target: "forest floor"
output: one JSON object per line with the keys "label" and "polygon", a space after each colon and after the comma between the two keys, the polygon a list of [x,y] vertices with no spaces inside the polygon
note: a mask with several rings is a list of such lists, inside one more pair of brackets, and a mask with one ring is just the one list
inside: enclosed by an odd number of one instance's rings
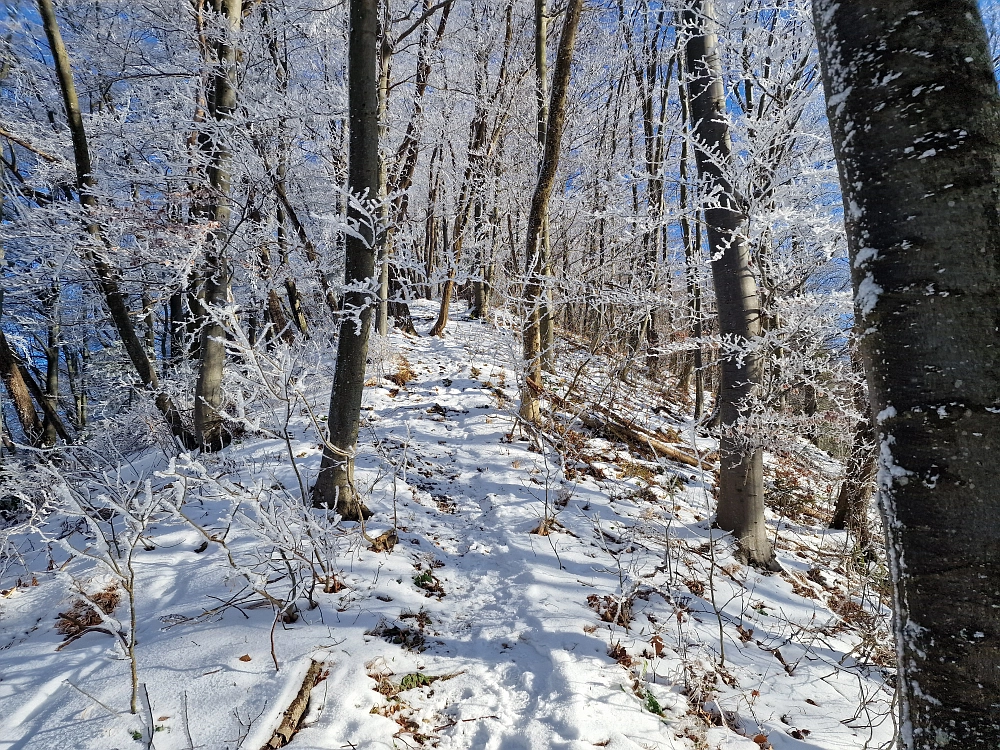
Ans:
{"label": "forest floor", "polygon": [[[516,337],[502,326],[453,319],[443,340],[394,334],[380,346],[385,372],[366,389],[357,477],[375,514],[362,529],[302,508],[299,486],[315,476],[321,455],[314,420],[302,403],[272,399],[264,411],[240,407],[253,428],[218,455],[168,457],[156,444],[125,456],[124,469],[101,470],[97,447],[85,474],[70,466],[39,471],[52,496],[44,519],[0,533],[0,750],[277,748],[274,734],[308,673],[312,699],[290,748],[612,748],[830,750],[885,747],[893,732],[888,608],[871,571],[852,557],[847,535],[824,529],[841,466],[807,443],[768,459],[769,521],[783,573],[765,574],[736,561],[732,539],[707,524],[713,502],[713,440],[701,435],[693,445],[689,410],[635,372],[623,380],[583,349],[566,348],[551,384],[559,417],[539,436],[517,428]],[[585,428],[572,412],[585,417],[610,413],[695,458],[695,466],[636,453]],[[138,713],[130,714],[129,587],[133,592]],[[330,363],[304,387],[313,412],[325,412]],[[371,541],[396,525],[399,540],[390,551],[373,551]],[[416,305],[418,327],[429,328],[431,307]],[[97,616],[80,598],[85,594],[109,611]],[[295,612],[276,612],[294,599]]]}

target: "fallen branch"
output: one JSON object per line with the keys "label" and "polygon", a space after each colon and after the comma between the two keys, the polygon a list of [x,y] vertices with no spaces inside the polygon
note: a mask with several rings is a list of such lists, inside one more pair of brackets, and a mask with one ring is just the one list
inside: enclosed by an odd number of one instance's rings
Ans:
{"label": "fallen branch", "polygon": [[298,692],[284,713],[281,723],[270,740],[263,746],[262,750],[274,750],[288,745],[299,729],[308,704],[312,688],[321,681],[321,671],[323,666],[320,662],[312,661]]}
{"label": "fallen branch", "polygon": [[584,425],[605,437],[624,443],[636,452],[645,457],[653,459],[664,457],[694,468],[700,468],[698,459],[645,433],[634,427],[630,427],[607,416],[601,417],[590,415],[581,414],[580,418]]}

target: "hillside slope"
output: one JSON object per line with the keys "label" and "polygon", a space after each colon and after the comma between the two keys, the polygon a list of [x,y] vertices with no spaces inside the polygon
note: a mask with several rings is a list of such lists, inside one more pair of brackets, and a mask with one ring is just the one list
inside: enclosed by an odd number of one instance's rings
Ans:
{"label": "hillside slope", "polygon": [[[118,472],[94,456],[34,474],[34,490],[49,497],[33,526],[9,524],[0,586],[0,749],[261,748],[271,741],[312,662],[310,707],[292,748],[680,748],[807,750],[881,747],[893,736],[886,609],[841,532],[824,531],[822,513],[805,501],[780,503],[786,518],[770,517],[783,574],[764,575],[735,561],[731,538],[711,528],[713,440],[703,436],[692,446],[690,425],[642,384],[604,406],[641,424],[695,459],[695,466],[639,455],[569,419],[545,435],[530,435],[517,428],[513,335],[480,322],[454,321],[444,340],[390,336],[387,375],[367,388],[357,480],[375,514],[363,530],[301,507],[299,486],[316,473],[320,452],[314,421],[302,402],[271,399],[269,411],[246,405],[247,420],[259,425],[220,455],[168,457],[155,446],[128,458]],[[770,460],[773,497],[808,497],[835,484],[837,465],[804,447],[811,460]],[[129,587],[134,593],[138,713],[130,714]],[[328,379],[302,381],[313,413],[324,411]],[[107,590],[118,605],[100,617],[79,599]],[[389,551],[373,551],[372,541],[395,525],[399,539]],[[432,310],[417,305],[415,312],[426,330]],[[586,368],[595,387],[600,386],[600,362]],[[569,353],[565,385],[582,355]],[[577,410],[588,419],[594,414],[583,397]]]}

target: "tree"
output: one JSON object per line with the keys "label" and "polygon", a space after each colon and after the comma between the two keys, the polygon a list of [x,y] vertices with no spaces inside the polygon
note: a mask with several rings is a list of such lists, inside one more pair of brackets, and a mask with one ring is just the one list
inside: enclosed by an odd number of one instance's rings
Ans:
{"label": "tree", "polygon": [[[201,360],[195,395],[194,416],[196,436],[203,450],[217,450],[225,446],[231,438],[224,432],[221,408],[223,396],[222,385],[226,355],[225,330],[219,316],[229,297],[231,273],[226,255],[231,214],[230,201],[231,164],[232,156],[224,134],[218,132],[215,137],[207,139],[211,157],[208,175],[211,188],[211,204],[208,213],[214,229],[209,233],[205,264],[204,305],[214,309],[201,331]],[[216,42],[217,68],[213,76],[210,104],[211,115],[222,128],[237,107],[237,48],[235,38],[239,32],[242,18],[242,0],[214,0],[214,10],[222,15],[224,22],[222,37]]]}
{"label": "tree", "polygon": [[68,125],[72,139],[78,200],[86,213],[87,244],[84,251],[87,260],[95,272],[100,290],[125,349],[143,385],[156,393],[155,403],[167,422],[173,435],[187,447],[194,447],[194,438],[183,425],[178,411],[169,395],[160,389],[158,376],[143,344],[136,333],[125,298],[120,290],[118,278],[106,255],[110,247],[100,225],[93,217],[99,203],[93,191],[96,183],[93,173],[87,135],[84,126],[68,53],[62,39],[52,0],[38,0],[38,6],[56,70]]}
{"label": "tree", "polygon": [[354,456],[358,434],[368,342],[373,306],[375,260],[379,243],[384,241],[377,220],[376,200],[381,195],[380,184],[382,173],[379,154],[377,48],[378,0],[351,0],[348,58],[348,104],[350,124],[349,139],[348,189],[350,193],[349,220],[352,225],[346,244],[344,311],[339,330],[336,367],[328,420],[329,434],[312,497],[314,506],[335,508],[344,518],[358,520],[370,514],[358,494],[354,482]]}
{"label": "tree", "polygon": [[756,280],[750,266],[750,255],[745,236],[746,217],[727,174],[732,148],[726,116],[726,105],[716,27],[715,0],[697,0],[684,14],[684,25],[691,35],[686,44],[689,112],[695,143],[695,156],[706,202],[704,213],[708,243],[713,256],[712,269],[720,332],[733,350],[721,358],[721,384],[717,398],[720,417],[720,481],[717,518],[719,527],[734,534],[744,555],[750,563],[774,569],[776,565],[764,518],[762,447],[736,434],[742,411],[761,383],[761,364],[751,345],[761,332],[761,315]]}
{"label": "tree", "polygon": [[572,61],[578,27],[583,4],[583,0],[569,0],[553,73],[552,90],[544,136],[544,148],[537,182],[531,201],[527,225],[527,239],[525,254],[527,279],[524,289],[523,356],[527,367],[521,393],[520,417],[530,422],[537,422],[539,418],[538,394],[542,387],[542,361],[543,345],[542,316],[545,305],[544,292],[545,260],[545,228],[548,223],[548,204],[554,187],[566,117],[566,109]]}
{"label": "tree", "polygon": [[862,4],[813,0],[830,124],[840,173],[862,350],[879,445],[879,503],[884,517],[894,594],[901,748],[995,748],[1000,742],[996,703],[1000,688],[1000,491],[997,472],[1000,443],[1000,239],[1000,101],[987,39],[975,0],[870,0]]}

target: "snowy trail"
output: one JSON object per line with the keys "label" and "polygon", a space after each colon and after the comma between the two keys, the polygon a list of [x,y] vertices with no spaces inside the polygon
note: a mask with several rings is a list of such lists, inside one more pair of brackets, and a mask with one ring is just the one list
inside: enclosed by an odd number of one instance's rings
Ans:
{"label": "snowy trail", "polygon": [[[399,541],[392,553],[372,553],[356,531],[341,532],[337,562],[344,591],[317,595],[319,608],[301,608],[297,622],[277,625],[270,607],[222,606],[245,590],[246,582],[229,564],[226,551],[176,519],[158,519],[148,531],[154,549],[137,551],[138,670],[153,707],[153,721],[128,714],[128,663],[107,635],[89,634],[60,651],[54,617],[70,600],[69,580],[100,588],[107,579],[77,560],[62,573],[47,571],[38,547],[38,586],[15,589],[0,606],[0,750],[127,750],[152,740],[156,750],[256,750],[267,742],[312,658],[324,661],[330,673],[313,694],[323,707],[292,741],[293,750],[435,746],[447,750],[581,750],[600,746],[620,750],[762,750],[751,738],[762,731],[774,750],[874,750],[892,733],[882,718],[889,706],[880,671],[845,657],[864,644],[830,612],[832,597],[845,595],[834,552],[824,552],[825,536],[788,524],[780,555],[787,573],[768,577],[736,564],[727,540],[703,524],[707,494],[696,471],[671,466],[643,481],[622,473],[622,465],[643,472],[637,461],[603,439],[587,440],[588,460],[598,473],[567,479],[553,450],[541,453],[513,427],[517,393],[510,336],[482,323],[456,321],[445,339],[392,337],[417,376],[404,386],[372,384],[366,389],[358,481],[372,488],[369,535],[386,531],[398,517]],[[270,485],[297,486],[281,441],[253,438],[205,460],[208,472],[250,487],[263,476]],[[228,501],[192,486],[185,507],[193,519],[218,533],[229,528],[228,546],[243,566],[271,555],[271,544],[231,517]],[[318,467],[319,451],[307,417],[299,415],[293,448],[307,477]],[[625,594],[632,609],[629,626],[603,621],[596,610]],[[379,687],[416,674],[440,679],[387,696]],[[714,540],[718,619],[707,599],[710,540]],[[137,474],[164,470],[163,455],[150,452],[134,460]],[[559,523],[548,537],[533,533],[547,510]],[[703,723],[719,707],[726,712],[726,728]],[[809,561],[791,552],[802,543],[817,550]],[[725,666],[717,665],[720,636],[727,651]],[[322,404],[326,383],[317,383],[314,400]],[[179,480],[160,477],[164,492]],[[67,678],[94,698],[67,686]]]}

